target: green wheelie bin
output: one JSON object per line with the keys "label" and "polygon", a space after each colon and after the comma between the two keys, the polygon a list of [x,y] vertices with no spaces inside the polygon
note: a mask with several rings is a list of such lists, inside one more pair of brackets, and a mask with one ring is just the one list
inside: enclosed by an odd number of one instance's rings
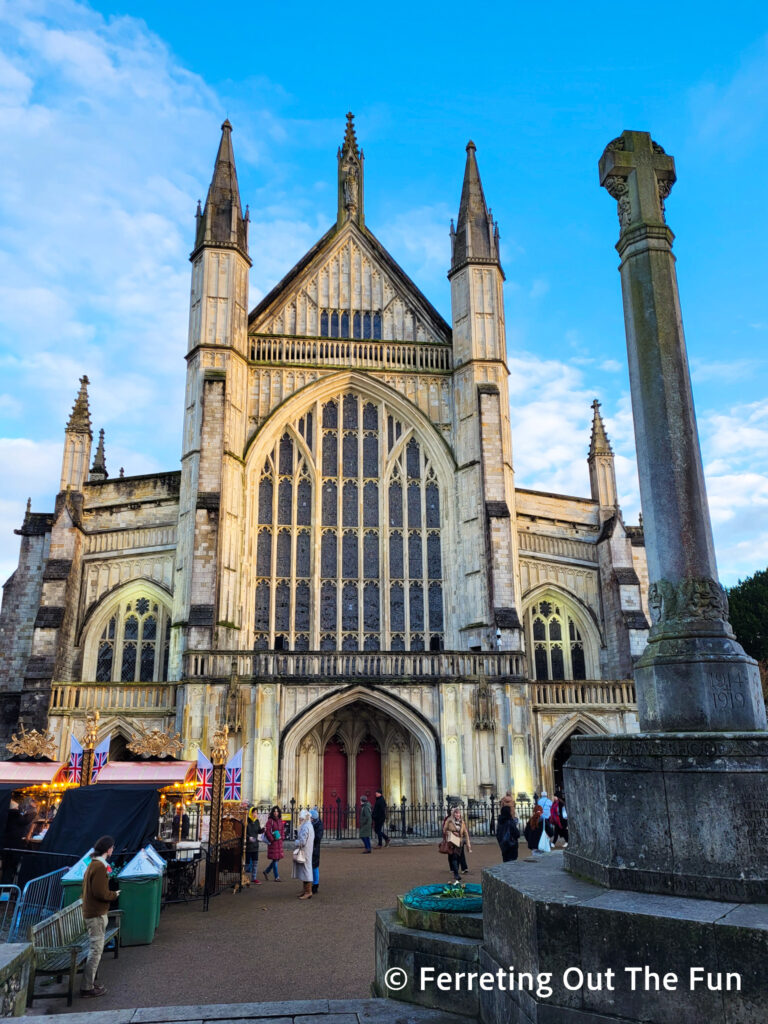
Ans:
{"label": "green wheelie bin", "polygon": [[121,946],[148,944],[153,941],[157,918],[157,908],[162,887],[162,871],[142,849],[120,871],[118,877],[120,893],[119,906],[123,913],[121,925]]}
{"label": "green wheelie bin", "polygon": [[91,860],[91,852],[89,852],[71,867],[60,879],[64,895],[63,898],[63,907],[69,906],[82,897],[82,888],[84,875],[87,867]]}
{"label": "green wheelie bin", "polygon": [[161,872],[160,883],[157,888],[156,912],[155,929],[159,926],[160,917],[162,902],[163,876],[167,869],[167,863],[159,853],[151,845],[147,845],[143,850]]}

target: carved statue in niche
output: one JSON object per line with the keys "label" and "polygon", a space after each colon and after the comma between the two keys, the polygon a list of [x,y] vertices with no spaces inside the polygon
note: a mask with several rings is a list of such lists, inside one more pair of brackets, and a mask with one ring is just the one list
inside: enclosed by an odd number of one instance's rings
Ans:
{"label": "carved statue in niche", "polygon": [[474,726],[476,730],[495,730],[495,721],[493,713],[493,696],[488,686],[484,684],[480,684],[475,693],[475,709]]}
{"label": "carved statue in niche", "polygon": [[348,211],[353,212],[357,209],[358,203],[358,176],[357,169],[353,162],[349,162],[346,166],[343,179],[344,201],[345,207]]}

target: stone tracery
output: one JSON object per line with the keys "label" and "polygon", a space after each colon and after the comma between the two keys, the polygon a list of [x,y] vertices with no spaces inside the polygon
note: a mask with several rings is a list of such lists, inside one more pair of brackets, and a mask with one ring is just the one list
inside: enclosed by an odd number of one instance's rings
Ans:
{"label": "stone tracery", "polygon": [[437,477],[423,443],[382,403],[348,390],[304,414],[293,426],[287,426],[259,470],[256,557],[254,636],[256,649],[330,650],[442,650],[444,641],[440,492]]}

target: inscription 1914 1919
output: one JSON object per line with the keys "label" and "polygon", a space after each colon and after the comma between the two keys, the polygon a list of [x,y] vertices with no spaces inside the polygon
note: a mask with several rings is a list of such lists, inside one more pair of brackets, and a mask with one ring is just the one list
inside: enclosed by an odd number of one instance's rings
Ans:
{"label": "inscription 1914 1919", "polygon": [[723,672],[711,672],[709,676],[714,707],[723,710],[731,708],[736,709],[744,708],[746,704],[746,693],[748,682],[738,674],[734,676]]}

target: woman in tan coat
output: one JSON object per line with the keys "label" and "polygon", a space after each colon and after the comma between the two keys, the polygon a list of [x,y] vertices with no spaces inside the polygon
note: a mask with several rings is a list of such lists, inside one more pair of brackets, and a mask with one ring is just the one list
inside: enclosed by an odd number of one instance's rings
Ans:
{"label": "woman in tan coat", "polygon": [[448,844],[450,849],[448,854],[449,866],[456,882],[460,881],[460,869],[464,847],[470,853],[472,852],[469,834],[459,806],[454,806],[450,814],[443,822],[443,839]]}

